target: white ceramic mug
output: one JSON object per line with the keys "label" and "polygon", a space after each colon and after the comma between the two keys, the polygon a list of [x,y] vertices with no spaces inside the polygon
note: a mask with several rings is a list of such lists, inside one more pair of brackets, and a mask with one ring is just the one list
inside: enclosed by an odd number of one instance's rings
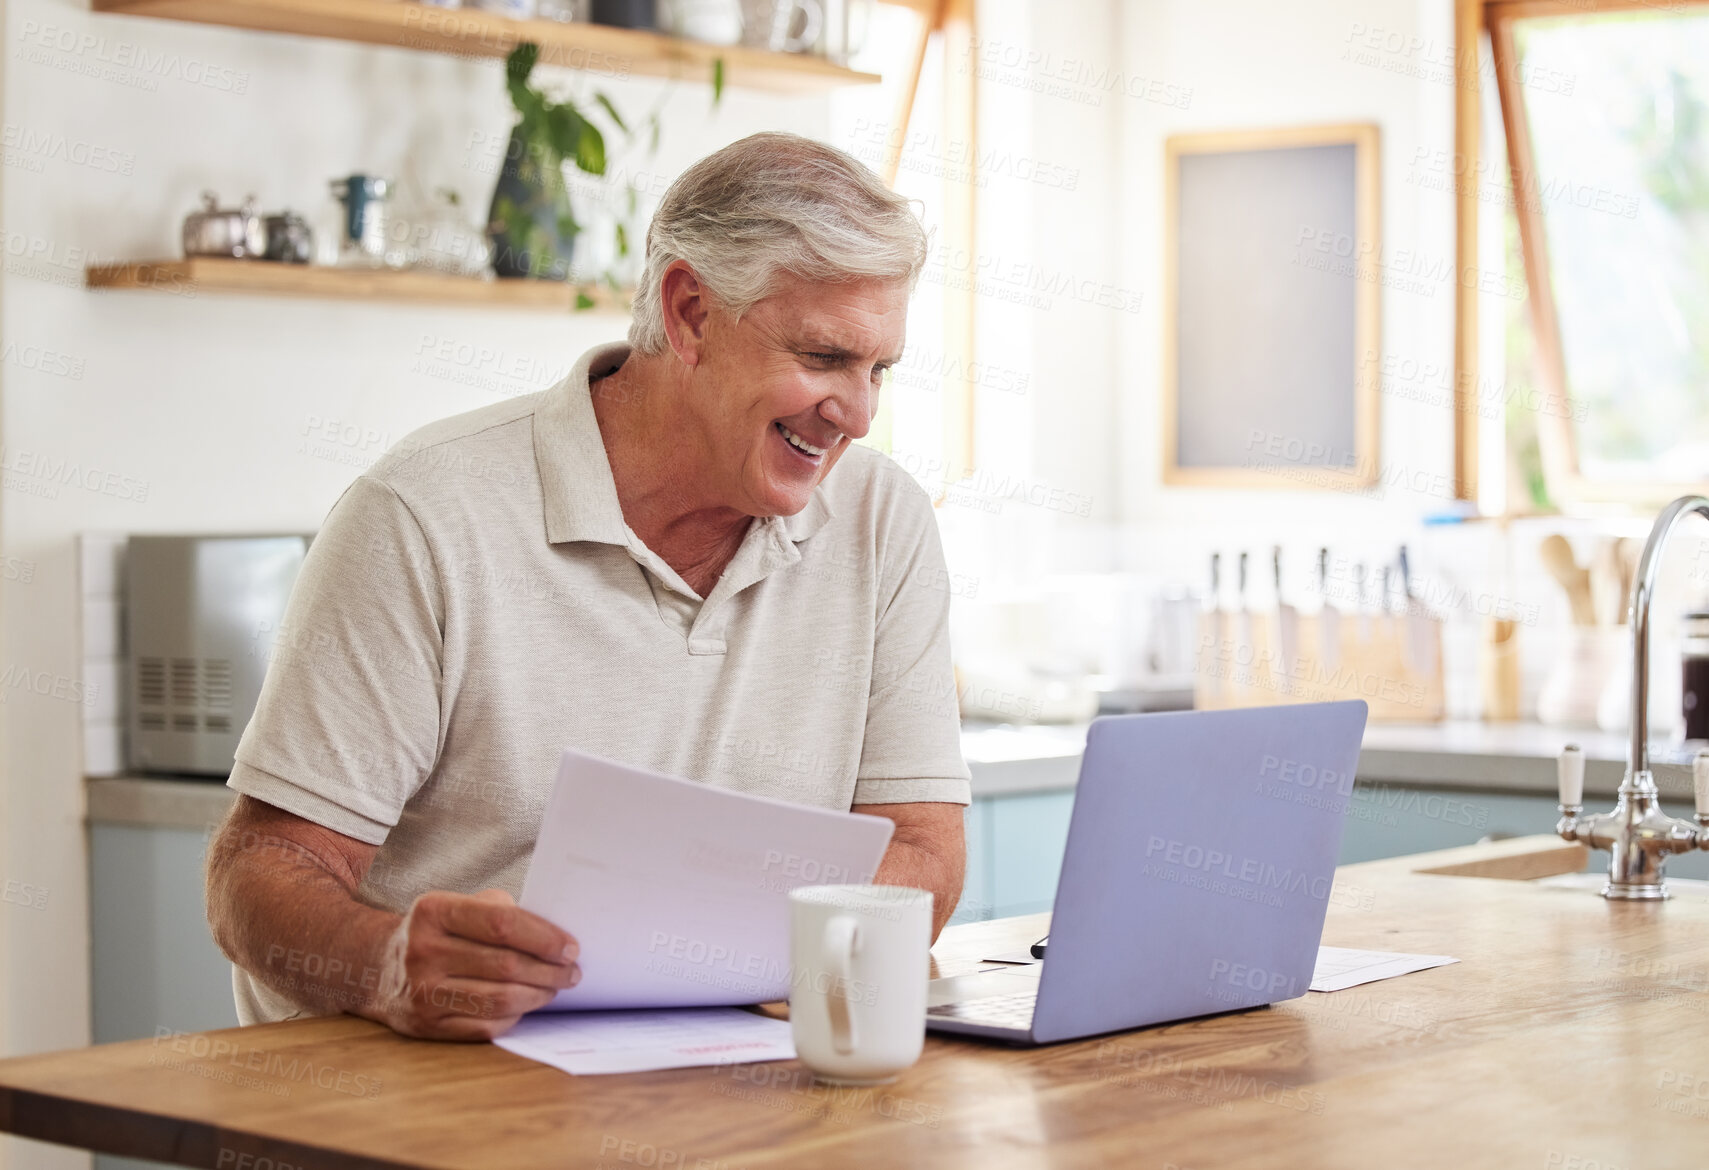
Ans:
{"label": "white ceramic mug", "polygon": [[799,1059],[823,1081],[841,1084],[886,1083],[917,1060],[923,1050],[933,901],[931,892],[912,888],[868,885],[798,887],[791,892],[791,1028]]}
{"label": "white ceramic mug", "polygon": [[738,0],[665,0],[658,6],[658,26],[663,31],[698,42],[720,45],[734,45],[740,43],[743,30],[743,10]]}
{"label": "white ceramic mug", "polygon": [[[771,51],[796,53],[806,51],[818,41],[823,24],[824,14],[820,0],[743,0],[741,43],[748,47]],[[792,35],[798,16],[801,29],[799,33]]]}

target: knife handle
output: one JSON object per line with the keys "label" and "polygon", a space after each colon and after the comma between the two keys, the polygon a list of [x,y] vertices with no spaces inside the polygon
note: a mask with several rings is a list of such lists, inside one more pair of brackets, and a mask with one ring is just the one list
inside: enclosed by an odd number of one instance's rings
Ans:
{"label": "knife handle", "polygon": [[1709,825],[1709,751],[1699,751],[1693,760],[1693,775],[1697,818],[1700,824]]}

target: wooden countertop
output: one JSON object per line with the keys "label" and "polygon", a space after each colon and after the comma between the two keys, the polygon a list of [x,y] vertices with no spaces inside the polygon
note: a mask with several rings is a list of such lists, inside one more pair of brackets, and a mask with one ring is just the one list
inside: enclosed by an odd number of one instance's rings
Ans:
{"label": "wooden countertop", "polygon": [[[933,1036],[921,1061],[888,1087],[855,1090],[817,1087],[796,1062],[577,1079],[490,1046],[409,1041],[354,1017],[308,1020],[0,1061],[0,1129],[32,1137],[199,1167],[280,1167],[662,1167],[666,1170],[831,1167],[1179,1166],[1370,1170],[1389,1167],[1657,1168],[1702,1166],[1709,1090],[1709,901],[1695,893],[1664,904],[1610,903],[1590,894],[1486,875],[1532,877],[1581,869],[1583,849],[1544,836],[1346,867],[1338,872],[1324,940],[1326,944],[1457,955],[1462,963],[1327,995],[1315,993],[1272,1007],[1029,1051]],[[990,951],[1032,941],[1046,924],[1036,916],[951,928],[934,952],[943,973],[964,972]]]}

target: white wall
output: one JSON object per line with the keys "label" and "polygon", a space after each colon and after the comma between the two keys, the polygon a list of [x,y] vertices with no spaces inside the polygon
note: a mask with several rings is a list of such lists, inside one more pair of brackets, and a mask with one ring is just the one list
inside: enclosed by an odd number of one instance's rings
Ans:
{"label": "white wall", "polygon": [[[0,582],[2,663],[80,686],[73,535],[80,531],[311,530],[360,467],[421,422],[548,386],[589,344],[622,336],[621,318],[284,299],[89,292],[80,287],[84,261],[177,256],[178,223],[206,187],[231,202],[253,192],[266,208],[323,209],[328,178],[360,170],[451,186],[483,217],[493,181],[480,136],[506,134],[511,120],[499,63],[94,14],[64,0],[10,0],[4,47],[6,134],[63,135],[78,159],[7,150],[0,199],[6,266],[0,289],[0,424],[8,470],[44,455],[118,477],[108,489],[50,488],[40,476],[9,470],[0,500],[0,554],[31,566],[29,582]],[[48,889],[45,911],[0,906],[0,1053],[48,1050],[88,1043],[87,899],[77,702],[9,688],[0,707],[0,875]],[[632,164],[668,179],[694,158],[759,128],[825,134],[825,99],[778,99],[729,90],[715,114],[705,84],[670,86],[659,159]],[[643,113],[668,89],[664,82],[600,80],[625,112]],[[179,61],[166,72],[123,67],[138,48]],[[35,1147],[28,1165],[76,1165],[79,1156]],[[191,85],[181,74],[192,61],[223,87]]]}
{"label": "white wall", "polygon": [[[1200,534],[1212,523],[1228,546],[1247,540],[1261,544],[1344,540],[1401,540],[1419,516],[1443,508],[1442,496],[1389,489],[1377,500],[1324,491],[1231,492],[1161,486],[1159,437],[1164,140],[1173,133],[1322,123],[1375,122],[1381,130],[1382,244],[1384,260],[1403,267],[1408,257],[1451,262],[1454,250],[1452,194],[1418,186],[1411,162],[1419,148],[1452,150],[1453,86],[1436,79],[1425,66],[1452,47],[1452,7],[1448,0],[1319,0],[1281,5],[1252,0],[1200,4],[1185,0],[1150,0],[1120,6],[1120,52],[1127,68],[1192,92],[1188,108],[1132,99],[1122,105],[1121,254],[1127,269],[1146,284],[1145,312],[1121,340],[1120,489],[1125,519],[1144,523],[1147,539],[1135,547],[1142,564],[1207,544]],[[1450,278],[1432,282],[1428,296],[1399,286],[1382,288],[1381,343],[1383,354],[1452,367],[1454,289]],[[1382,467],[1444,477],[1452,473],[1452,410],[1385,392],[1380,405]],[[1351,60],[1372,29],[1433,47],[1415,52],[1379,53],[1380,66]]]}

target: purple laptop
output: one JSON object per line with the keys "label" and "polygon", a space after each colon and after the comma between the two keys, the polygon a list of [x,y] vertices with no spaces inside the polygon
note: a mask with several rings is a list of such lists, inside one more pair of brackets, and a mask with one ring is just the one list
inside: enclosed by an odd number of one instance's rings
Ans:
{"label": "purple laptop", "polygon": [[1367,714],[1364,701],[1347,701],[1234,710],[1103,717],[1090,724],[1044,961],[933,981],[927,1015],[928,1028],[1029,1044],[1045,1044],[1273,1003],[1305,994],[1312,978]]}

